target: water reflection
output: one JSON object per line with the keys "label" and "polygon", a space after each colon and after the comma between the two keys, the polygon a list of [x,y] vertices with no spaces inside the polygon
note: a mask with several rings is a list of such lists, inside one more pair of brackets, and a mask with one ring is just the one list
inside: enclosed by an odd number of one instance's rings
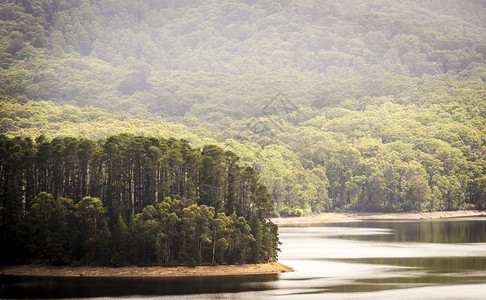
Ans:
{"label": "water reflection", "polygon": [[486,242],[486,223],[479,218],[456,218],[458,219],[410,221],[376,221],[333,224],[329,226],[340,226],[356,228],[358,230],[363,230],[363,227],[388,230],[393,233],[388,235],[374,234],[371,232],[367,235],[353,233],[352,231],[350,236],[342,236],[345,238],[349,238],[361,240],[367,240],[393,242],[412,242],[435,243],[473,243]]}
{"label": "water reflection", "polygon": [[[317,298],[315,292],[322,296],[340,299],[359,299],[396,297],[414,299],[405,295],[405,291],[411,291],[410,295],[420,291],[420,298],[443,299],[453,298],[468,299],[478,299],[479,291],[485,292],[486,272],[486,218],[472,220],[464,219],[441,221],[377,221],[281,228],[280,234],[283,241],[282,262],[294,267],[298,272],[282,275],[282,279],[291,283],[280,287],[287,290],[287,296],[298,294],[302,298]],[[465,284],[472,293],[464,293],[463,289]]]}
{"label": "water reflection", "polygon": [[278,280],[278,275],[259,275],[255,276],[227,276],[222,280],[218,277],[173,278],[169,279],[147,278],[101,278],[79,277],[53,277],[19,276],[0,276],[0,298],[48,299],[59,298],[88,298],[110,296],[110,297],[156,295],[180,295],[208,293],[214,294],[229,293],[236,293],[246,291],[262,291],[270,289],[266,283]]}
{"label": "water reflection", "polygon": [[464,273],[478,271],[486,271],[486,257],[376,257],[372,258],[362,258],[343,260],[350,263],[360,263],[409,267],[426,269],[428,272],[441,274],[444,273]]}

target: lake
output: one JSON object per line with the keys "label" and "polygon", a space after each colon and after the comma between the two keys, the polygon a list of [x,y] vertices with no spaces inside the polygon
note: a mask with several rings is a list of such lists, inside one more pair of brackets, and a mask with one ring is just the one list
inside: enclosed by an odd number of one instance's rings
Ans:
{"label": "lake", "polygon": [[372,221],[281,227],[279,231],[282,244],[279,262],[295,268],[295,272],[273,275],[170,279],[68,278],[0,277],[0,298],[85,298],[122,297],[132,299],[263,299],[267,298],[286,299],[387,299],[391,298],[408,299],[484,299],[486,292],[486,216],[453,219],[418,221]]}

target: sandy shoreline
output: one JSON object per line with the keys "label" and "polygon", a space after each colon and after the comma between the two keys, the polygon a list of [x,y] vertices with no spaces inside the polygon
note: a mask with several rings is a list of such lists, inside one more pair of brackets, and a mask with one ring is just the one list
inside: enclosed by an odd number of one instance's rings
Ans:
{"label": "sandy shoreline", "polygon": [[425,212],[397,213],[331,213],[313,214],[301,217],[276,218],[272,219],[273,222],[280,226],[304,224],[337,223],[342,222],[350,222],[368,220],[422,220],[448,218],[464,217],[481,216],[486,216],[486,211],[470,210],[463,210],[461,211],[447,211]]}
{"label": "sandy shoreline", "polygon": [[31,276],[42,276],[89,277],[157,277],[161,278],[178,277],[218,276],[260,275],[267,274],[275,274],[294,271],[293,269],[277,262],[262,264],[228,265],[187,267],[183,266],[177,267],[124,267],[116,268],[92,266],[84,266],[74,267],[66,266],[62,267],[43,265],[28,265],[6,266],[0,266],[0,275]]}

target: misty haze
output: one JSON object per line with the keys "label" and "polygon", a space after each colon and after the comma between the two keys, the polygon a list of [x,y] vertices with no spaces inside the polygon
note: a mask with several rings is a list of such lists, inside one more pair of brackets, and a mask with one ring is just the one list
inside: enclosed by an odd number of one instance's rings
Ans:
{"label": "misty haze", "polygon": [[[371,213],[389,216],[450,216],[444,212],[467,211],[479,216],[486,207],[486,8],[485,0],[307,0],[303,1],[225,0],[28,0],[24,1],[5,0],[0,2],[0,265],[61,265],[193,267],[197,265],[238,265],[274,263],[280,256],[285,264],[295,269],[294,273],[231,282],[236,286],[220,293],[243,293],[241,298],[276,296],[281,282],[291,281],[290,287],[309,273],[298,273],[299,260],[327,268],[332,257],[303,248],[293,249],[299,239],[291,235],[294,227],[284,227],[280,241],[276,224],[335,223],[353,213],[360,221]],[[361,293],[358,297],[376,297],[379,290],[423,287],[429,277],[418,275],[419,266],[410,262],[385,259],[391,254],[383,250],[382,260],[358,256],[341,258],[336,267],[386,266],[387,271],[373,269],[373,280],[349,276],[339,289],[329,289],[332,274],[320,275],[318,284],[298,293]],[[374,240],[367,225],[364,241],[346,237],[328,238],[328,228],[316,227],[315,247],[337,246],[348,247],[353,243],[364,249],[373,243],[421,243],[435,247],[438,240],[465,230],[482,232],[485,219],[480,217],[453,229],[451,223],[425,230],[413,227],[410,240]],[[478,283],[485,278],[484,255],[478,255],[479,267],[470,269],[472,252],[483,250],[485,238],[478,233],[446,242],[453,246],[470,242],[472,249],[459,249],[467,267],[438,271],[429,265],[431,272],[460,273],[469,279],[447,282],[441,274],[433,284],[450,287],[468,284],[484,290]],[[397,268],[415,268],[412,277],[423,283],[406,286],[403,281],[376,282],[376,278]],[[187,294],[219,293],[214,289],[200,290],[196,283]],[[393,239],[403,227],[383,225]],[[0,276],[0,284],[15,286],[15,279]],[[157,282],[146,289],[162,295]],[[437,236],[434,240],[422,241],[422,234]],[[23,295],[0,293],[0,297],[19,297]],[[444,256],[436,254],[437,264],[444,263]],[[252,296],[252,291],[272,291]],[[178,289],[168,294],[185,294]]]}

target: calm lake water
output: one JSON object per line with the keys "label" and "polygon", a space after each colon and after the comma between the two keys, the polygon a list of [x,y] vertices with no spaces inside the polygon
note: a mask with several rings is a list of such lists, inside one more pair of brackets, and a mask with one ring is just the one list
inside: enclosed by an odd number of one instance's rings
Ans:
{"label": "calm lake water", "polygon": [[486,299],[486,217],[425,221],[373,221],[280,228],[281,252],[279,261],[294,268],[295,272],[276,275],[239,277],[176,279],[120,279],[64,278],[0,277],[0,298],[96,298],[100,299],[117,297],[131,299],[321,299]]}

